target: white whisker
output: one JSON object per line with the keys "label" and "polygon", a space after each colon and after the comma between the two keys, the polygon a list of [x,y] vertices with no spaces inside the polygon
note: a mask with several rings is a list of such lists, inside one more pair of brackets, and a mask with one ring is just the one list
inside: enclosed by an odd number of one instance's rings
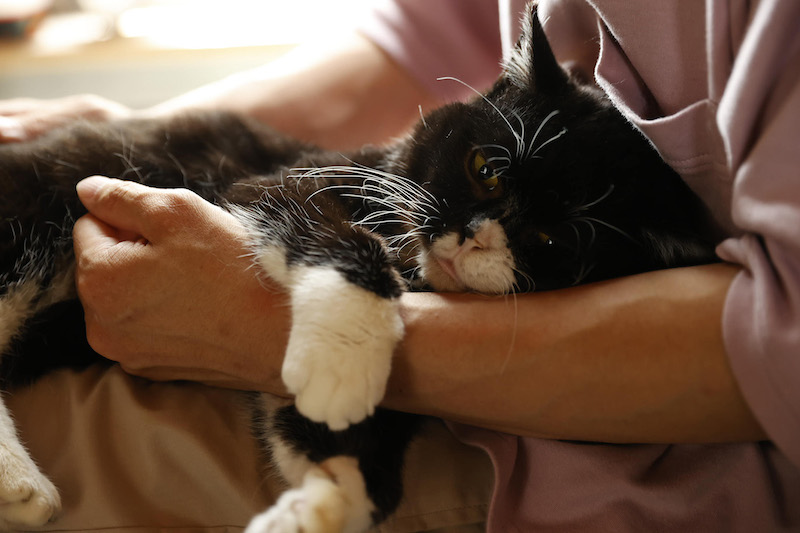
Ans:
{"label": "white whisker", "polygon": [[541,131],[545,125],[549,122],[551,118],[560,113],[560,110],[554,110],[543,119],[536,131],[532,139],[527,153],[526,158],[530,158],[532,150],[534,149],[534,145]]}
{"label": "white whisker", "polygon": [[494,109],[505,123],[517,142],[517,150],[518,156],[522,154],[524,149],[524,138],[514,128],[508,119],[493,102],[492,102],[482,93],[470,85],[455,77],[441,77],[436,79],[439,81],[443,81],[445,80],[454,81],[461,84],[475,93],[479,96]]}
{"label": "white whisker", "polygon": [[568,132],[567,127],[563,127],[560,132],[541,144],[536,149],[529,157],[535,157],[538,152],[543,148],[549,144],[553,142]]}

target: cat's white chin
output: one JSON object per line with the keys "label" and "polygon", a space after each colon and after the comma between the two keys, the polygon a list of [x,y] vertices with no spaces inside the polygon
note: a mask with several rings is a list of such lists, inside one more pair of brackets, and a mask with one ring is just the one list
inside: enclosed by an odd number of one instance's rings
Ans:
{"label": "cat's white chin", "polygon": [[435,291],[442,292],[462,292],[470,290],[464,282],[460,279],[453,263],[449,261],[437,258],[434,254],[427,252],[423,252],[418,259],[421,269],[422,276],[425,280]]}

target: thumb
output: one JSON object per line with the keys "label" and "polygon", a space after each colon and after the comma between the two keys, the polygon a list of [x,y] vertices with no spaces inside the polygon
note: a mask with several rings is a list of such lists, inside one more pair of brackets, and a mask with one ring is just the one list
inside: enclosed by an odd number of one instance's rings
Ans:
{"label": "thumb", "polygon": [[92,176],[82,180],[77,184],[76,189],[79,199],[90,213],[105,224],[114,228],[120,232],[143,236],[147,238],[150,233],[148,215],[159,203],[159,193],[164,192],[134,182],[99,176]]}

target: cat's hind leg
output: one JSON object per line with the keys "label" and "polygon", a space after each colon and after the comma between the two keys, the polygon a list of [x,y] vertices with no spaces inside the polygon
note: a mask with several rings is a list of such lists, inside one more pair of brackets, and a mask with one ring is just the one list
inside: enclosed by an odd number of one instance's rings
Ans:
{"label": "cat's hind leg", "polygon": [[373,506],[366,492],[366,487],[358,466],[358,462],[354,457],[338,456],[329,459],[318,465],[311,465],[305,473],[299,486],[283,493],[274,506],[253,518],[245,533],[354,533],[365,531],[372,523]]}
{"label": "cat's hind leg", "polygon": [[[0,528],[9,529],[15,526],[37,526],[48,522],[60,508],[60,499],[56,488],[39,470],[19,440],[13,421],[4,404],[0,398]],[[28,316],[36,289],[20,290],[8,293],[0,299],[0,354],[4,351],[10,343],[13,335]]]}
{"label": "cat's hind leg", "polygon": [[[40,526],[52,519],[62,507],[56,487],[38,468],[19,439],[12,417],[0,397],[0,529],[11,529],[22,526]],[[8,356],[9,351],[29,320],[42,308],[71,295],[73,284],[72,267],[68,266],[45,287],[39,275],[33,275],[11,282],[4,278],[0,279],[0,355]]]}
{"label": "cat's hind leg", "polygon": [[374,416],[343,431],[332,431],[324,424],[312,422],[300,414],[290,401],[265,394],[254,397],[254,429],[271,461],[291,487],[270,509],[254,518],[247,533],[342,532],[361,532],[380,522],[393,513],[399,504],[403,493],[402,475],[405,453],[421,422],[422,417],[378,408]]}
{"label": "cat's hind leg", "polygon": [[39,470],[19,440],[11,418],[4,404],[0,400],[0,528],[7,529],[22,526],[40,526],[52,519],[61,508],[60,498],[57,489]]}

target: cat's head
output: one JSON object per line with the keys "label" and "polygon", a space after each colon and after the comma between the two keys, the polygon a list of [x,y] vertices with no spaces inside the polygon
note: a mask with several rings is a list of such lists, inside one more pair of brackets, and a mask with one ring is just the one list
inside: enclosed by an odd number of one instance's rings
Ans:
{"label": "cat's head", "polygon": [[704,209],[679,178],[662,160],[646,139],[626,121],[597,88],[580,83],[556,63],[533,5],[525,19],[523,36],[493,89],[468,103],[451,104],[426,115],[400,149],[395,170],[424,189],[410,205],[416,212],[414,255],[423,279],[436,290],[470,290],[489,293],[551,289],[669,266],[709,261],[711,250],[700,236]]}

